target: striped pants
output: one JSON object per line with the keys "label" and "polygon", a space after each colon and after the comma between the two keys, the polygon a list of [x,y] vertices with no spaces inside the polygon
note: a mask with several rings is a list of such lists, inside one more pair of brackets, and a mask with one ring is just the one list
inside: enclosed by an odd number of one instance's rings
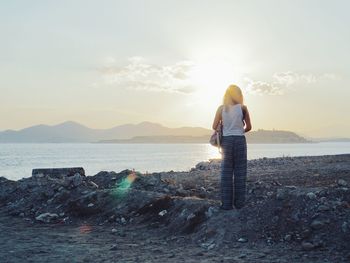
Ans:
{"label": "striped pants", "polygon": [[233,202],[237,209],[244,207],[245,202],[246,185],[247,169],[247,149],[246,140],[245,136],[223,136],[221,145],[222,149],[221,177],[221,193],[222,209],[232,209]]}

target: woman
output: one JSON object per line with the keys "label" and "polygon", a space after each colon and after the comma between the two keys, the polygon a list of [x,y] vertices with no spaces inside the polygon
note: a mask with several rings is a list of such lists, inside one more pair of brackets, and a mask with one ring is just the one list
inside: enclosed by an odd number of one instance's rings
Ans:
{"label": "woman", "polygon": [[243,103],[243,97],[241,89],[235,85],[230,85],[224,94],[223,103],[217,110],[212,128],[216,130],[220,129],[222,123],[222,129],[223,135],[221,144],[223,156],[221,166],[221,199],[222,203],[221,208],[227,210],[232,209],[234,203],[235,208],[239,209],[243,207],[245,203],[246,182],[247,170],[247,150],[246,139],[244,134],[252,129],[249,113],[247,107]]}

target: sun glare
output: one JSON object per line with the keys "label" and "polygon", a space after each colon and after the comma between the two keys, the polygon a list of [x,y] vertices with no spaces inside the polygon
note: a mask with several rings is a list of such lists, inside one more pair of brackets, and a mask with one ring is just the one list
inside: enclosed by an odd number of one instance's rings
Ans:
{"label": "sun glare", "polygon": [[198,104],[203,104],[210,108],[215,107],[220,103],[222,97],[225,90],[229,84],[234,83],[238,77],[232,65],[221,61],[217,61],[213,62],[200,63],[195,66],[190,73],[190,81],[192,85],[196,87],[197,92],[195,94],[196,99]]}

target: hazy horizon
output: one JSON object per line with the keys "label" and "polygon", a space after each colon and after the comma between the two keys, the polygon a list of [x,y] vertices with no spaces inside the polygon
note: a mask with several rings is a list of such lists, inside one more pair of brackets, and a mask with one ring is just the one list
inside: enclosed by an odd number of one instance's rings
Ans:
{"label": "hazy horizon", "polygon": [[251,113],[253,129],[286,130],[313,137],[350,137],[350,125],[348,121],[350,90],[350,56],[348,49],[350,38],[348,9],[350,5],[349,1],[219,1],[186,1],[166,2],[158,0],[142,1],[62,1],[58,2],[36,1],[27,2],[14,0],[0,3],[0,15],[2,38],[0,45],[0,131],[11,129],[17,130],[39,124],[53,125],[71,120],[92,128],[104,129],[123,124],[149,121],[173,128],[186,126],[210,128],[216,109],[220,104],[223,92],[230,83],[236,83],[243,89],[246,103]]}

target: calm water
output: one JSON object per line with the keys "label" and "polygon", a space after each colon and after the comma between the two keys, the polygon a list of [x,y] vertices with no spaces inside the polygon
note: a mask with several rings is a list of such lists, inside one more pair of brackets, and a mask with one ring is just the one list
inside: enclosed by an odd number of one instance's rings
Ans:
{"label": "calm water", "polygon": [[[188,170],[199,162],[213,158],[219,158],[220,156],[217,149],[207,144],[0,144],[0,175],[12,179],[18,179],[31,176],[31,170],[34,168],[59,167],[80,166],[84,167],[88,175],[92,175],[102,170],[113,171],[120,171],[124,169],[134,169],[142,172],[175,171],[183,171]],[[350,143],[316,143],[312,144],[248,144],[248,158],[252,159],[264,157],[295,156],[316,155],[337,154],[350,153]]]}

